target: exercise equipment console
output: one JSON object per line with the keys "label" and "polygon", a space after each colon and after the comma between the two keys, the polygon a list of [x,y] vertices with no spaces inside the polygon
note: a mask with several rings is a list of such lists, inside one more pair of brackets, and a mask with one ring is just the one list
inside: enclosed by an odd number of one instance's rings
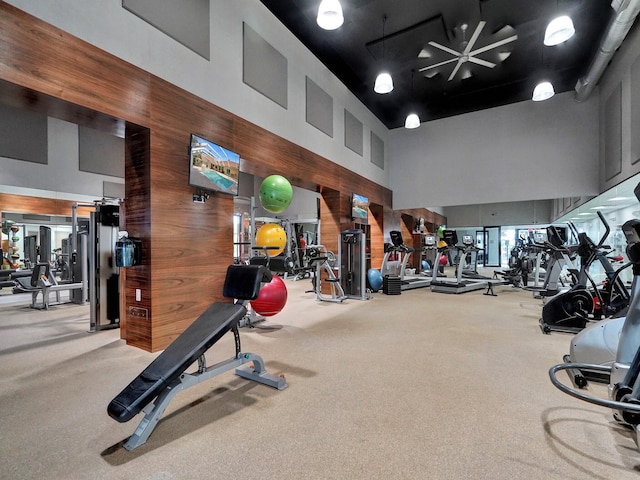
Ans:
{"label": "exercise equipment console", "polygon": [[[288,386],[284,377],[265,372],[263,358],[254,354],[241,352],[238,323],[247,313],[246,302],[257,298],[262,284],[271,281],[271,273],[262,265],[230,265],[227,270],[223,291],[224,297],[237,299],[235,303],[215,302],[179,336],[139,375],[111,401],[107,409],[110,416],[121,423],[127,422],[142,411],[145,415],[133,434],[124,445],[125,450],[132,450],[146,442],[174,396],[181,391],[235,368],[236,375],[282,390]],[[231,330],[235,338],[235,356],[211,366],[206,366],[205,352]],[[197,360],[198,370],[190,374],[184,371]],[[250,362],[250,366],[241,366]]]}

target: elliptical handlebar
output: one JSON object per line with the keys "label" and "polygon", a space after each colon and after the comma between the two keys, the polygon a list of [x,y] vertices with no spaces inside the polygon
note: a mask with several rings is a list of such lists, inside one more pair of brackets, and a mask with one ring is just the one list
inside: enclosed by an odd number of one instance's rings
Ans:
{"label": "elliptical handlebar", "polygon": [[597,214],[604,226],[605,227],[605,231],[603,235],[597,245],[597,248],[601,248],[608,237],[610,233],[610,227],[604,216],[600,210],[599,211],[598,209]]}
{"label": "elliptical handlebar", "polygon": [[574,239],[575,243],[579,243],[578,231],[573,222],[569,221],[567,223],[571,232],[571,234]]}

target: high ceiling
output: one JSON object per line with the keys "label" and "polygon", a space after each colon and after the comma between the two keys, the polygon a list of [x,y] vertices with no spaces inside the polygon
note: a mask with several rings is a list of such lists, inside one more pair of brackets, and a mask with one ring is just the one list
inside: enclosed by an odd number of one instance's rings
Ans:
{"label": "high ceiling", "polygon": [[[263,4],[389,128],[402,127],[408,113],[415,111],[423,122],[521,101],[530,100],[535,86],[543,77],[551,81],[557,93],[573,90],[577,81],[587,70],[614,13],[609,0],[340,0],[344,14],[344,24],[335,31],[322,30],[315,21],[320,0],[260,0]],[[549,21],[560,13],[570,14],[577,33],[565,43],[551,47],[543,45],[544,31]],[[373,91],[375,77],[383,68],[392,75],[395,89],[390,93],[382,95]],[[459,61],[454,52],[461,52],[470,43],[472,60]]]}

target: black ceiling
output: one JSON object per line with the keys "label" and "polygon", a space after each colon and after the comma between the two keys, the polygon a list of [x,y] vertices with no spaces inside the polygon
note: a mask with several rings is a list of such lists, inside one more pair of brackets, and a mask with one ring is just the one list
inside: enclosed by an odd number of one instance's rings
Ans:
{"label": "black ceiling", "polygon": [[[341,0],[345,21],[341,27],[332,31],[322,30],[315,21],[320,0],[260,0],[263,4],[389,128],[402,127],[409,111],[417,112],[422,122],[530,99],[535,86],[543,76],[552,82],[557,93],[573,90],[577,81],[587,70],[613,12],[608,0]],[[486,22],[474,45],[474,50],[517,35],[517,39],[476,55],[479,60],[496,64],[493,68],[470,62],[463,63],[453,79],[448,81],[458,61],[451,61],[439,67],[420,72],[425,67],[456,58],[444,50],[428,45],[430,41],[460,52],[463,40],[469,41],[481,21]],[[552,47],[543,46],[543,37],[546,24],[559,13],[570,14],[577,33],[565,43]],[[388,70],[393,78],[395,88],[391,93],[380,95],[373,91],[375,77],[383,69]],[[507,59],[500,60],[498,54],[510,53]],[[423,49],[431,57],[418,57]],[[469,25],[464,35],[460,27],[464,24]],[[438,72],[432,79],[423,75]]]}

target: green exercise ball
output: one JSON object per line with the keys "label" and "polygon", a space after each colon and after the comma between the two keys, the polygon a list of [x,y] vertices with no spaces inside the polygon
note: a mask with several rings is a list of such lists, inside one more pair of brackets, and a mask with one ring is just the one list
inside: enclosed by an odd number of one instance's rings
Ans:
{"label": "green exercise ball", "polygon": [[286,178],[280,175],[271,175],[264,179],[261,185],[259,195],[261,203],[264,209],[272,213],[281,213],[287,209],[291,202],[293,191],[291,184]]}

